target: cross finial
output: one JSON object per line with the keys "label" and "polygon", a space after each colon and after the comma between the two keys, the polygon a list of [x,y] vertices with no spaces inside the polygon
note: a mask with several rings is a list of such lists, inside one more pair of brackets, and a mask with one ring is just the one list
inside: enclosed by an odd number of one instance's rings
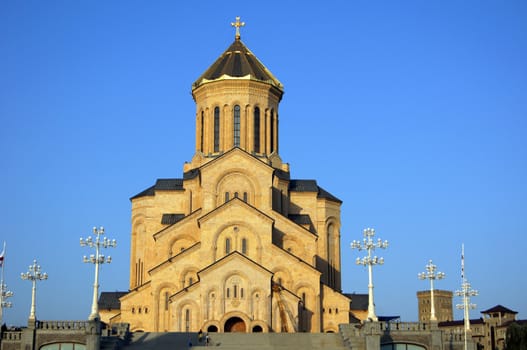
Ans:
{"label": "cross finial", "polygon": [[236,28],[235,37],[236,40],[239,40],[241,36],[240,35],[240,27],[241,27],[245,26],[245,22],[240,22],[240,18],[238,15],[236,18],[236,22],[231,22],[231,26],[235,27]]}

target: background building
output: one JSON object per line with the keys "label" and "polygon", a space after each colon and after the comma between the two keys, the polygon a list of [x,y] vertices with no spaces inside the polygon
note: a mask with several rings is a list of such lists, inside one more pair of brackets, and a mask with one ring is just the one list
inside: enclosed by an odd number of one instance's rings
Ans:
{"label": "background building", "polygon": [[[453,295],[452,291],[434,289],[435,313],[438,322],[448,321],[452,321],[454,319],[453,314],[453,306],[452,301]],[[431,315],[431,295],[429,290],[427,291],[417,291],[418,307],[418,320],[421,322],[429,322]]]}

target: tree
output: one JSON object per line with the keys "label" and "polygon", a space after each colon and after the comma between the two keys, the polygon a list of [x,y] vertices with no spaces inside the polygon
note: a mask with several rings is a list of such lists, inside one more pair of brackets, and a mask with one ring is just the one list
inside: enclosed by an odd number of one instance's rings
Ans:
{"label": "tree", "polygon": [[527,323],[520,325],[518,323],[514,322],[507,327],[506,338],[506,343],[505,350],[527,350]]}

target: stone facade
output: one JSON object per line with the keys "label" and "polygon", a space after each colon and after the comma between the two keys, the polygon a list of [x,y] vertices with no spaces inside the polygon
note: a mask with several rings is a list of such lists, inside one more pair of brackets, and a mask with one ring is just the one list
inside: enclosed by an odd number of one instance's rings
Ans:
{"label": "stone facade", "polygon": [[[452,301],[453,295],[452,291],[442,290],[434,290],[435,314],[437,321],[441,322],[450,321],[454,320],[453,315],[453,306]],[[431,315],[431,295],[429,290],[427,291],[417,291],[418,307],[418,320],[421,322],[429,322]]]}
{"label": "stone facade", "polygon": [[237,36],[235,41],[211,67],[193,84],[192,95],[196,103],[196,150],[191,162],[184,164],[182,178],[156,180],[155,184],[132,198],[132,217],[130,279],[130,292],[120,298],[120,309],[100,309],[103,322],[128,322],[132,331],[175,332],[196,332],[201,329],[205,332],[338,332],[338,324],[349,323],[350,299],[341,293],[340,222],[340,200],[323,189],[313,180],[290,179],[289,165],[281,161],[278,145],[279,105],[283,92],[282,85],[245,46]]}

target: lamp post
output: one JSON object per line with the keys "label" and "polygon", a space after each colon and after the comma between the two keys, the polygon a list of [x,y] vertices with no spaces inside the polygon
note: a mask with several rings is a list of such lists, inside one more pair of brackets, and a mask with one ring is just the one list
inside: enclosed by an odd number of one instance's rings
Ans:
{"label": "lamp post", "polygon": [[367,318],[371,321],[377,321],[378,319],[375,313],[374,299],[373,295],[372,266],[375,265],[382,265],[384,261],[383,257],[372,256],[372,252],[374,252],[376,248],[386,249],[388,246],[388,241],[383,241],[379,238],[376,242],[372,239],[375,234],[375,230],[371,228],[368,228],[363,231],[363,242],[354,240],[351,244],[351,248],[360,251],[365,250],[369,253],[363,258],[358,257],[355,264],[359,265],[368,266],[369,281],[368,288],[369,295],[368,312]]}
{"label": "lamp post", "polygon": [[8,298],[13,296],[13,292],[7,290],[7,286],[4,282],[4,274],[5,258],[6,244],[4,241],[4,246],[3,250],[0,254],[0,265],[1,269],[0,286],[0,324],[2,323],[3,315],[3,309],[6,308],[10,308],[12,307],[12,303],[5,300]]}
{"label": "lamp post", "polygon": [[2,276],[0,282],[0,324],[2,323],[3,313],[3,309],[6,308],[10,308],[12,307],[12,303],[5,300],[10,297],[11,297],[15,294],[7,289],[7,285],[4,283],[4,279],[3,277],[4,273],[3,268],[3,264],[2,266]]}
{"label": "lamp post", "polygon": [[436,321],[437,319],[435,313],[434,287],[434,280],[442,280],[446,275],[442,272],[436,272],[437,266],[432,263],[432,260],[429,260],[429,264],[426,265],[426,272],[422,272],[418,274],[418,278],[422,280],[429,279],[430,281],[430,288],[431,308],[431,312],[430,321]]}
{"label": "lamp post", "polygon": [[89,257],[85,256],[83,258],[83,263],[93,263],[95,266],[95,279],[93,287],[93,295],[91,311],[89,316],[89,320],[94,320],[100,318],[98,310],[98,292],[99,284],[98,280],[99,270],[99,264],[111,263],[111,256],[106,257],[102,254],[100,254],[100,248],[116,247],[116,239],[111,240],[105,237],[101,240],[101,236],[104,235],[104,227],[99,228],[95,227],[93,229],[94,239],[91,235],[86,239],[80,238],[80,246],[87,246],[91,248],[95,248],[95,254],[91,254]]}
{"label": "lamp post", "polygon": [[47,273],[41,273],[41,266],[37,264],[37,260],[35,259],[32,265],[30,265],[27,273],[21,273],[21,280],[28,280],[32,282],[32,301],[30,313],[29,320],[34,322],[36,319],[35,315],[36,301],[36,282],[49,279]]}
{"label": "lamp post", "polygon": [[460,296],[462,299],[462,304],[457,304],[455,308],[464,310],[464,349],[467,350],[467,334],[470,333],[470,326],[469,309],[476,309],[476,304],[472,304],[470,301],[470,297],[476,296],[479,294],[478,291],[471,288],[471,284],[467,280],[464,273],[464,245],[462,245],[462,255],[461,259],[462,269],[462,279],[461,290],[455,291],[456,296]]}
{"label": "lamp post", "polygon": [[[3,277],[0,283],[0,324],[2,323],[3,313],[3,309],[6,308],[11,308],[13,303],[6,301],[7,298],[12,297],[14,293],[8,290],[7,291],[7,286],[3,281]],[[2,274],[3,276],[3,272],[2,270]]]}

